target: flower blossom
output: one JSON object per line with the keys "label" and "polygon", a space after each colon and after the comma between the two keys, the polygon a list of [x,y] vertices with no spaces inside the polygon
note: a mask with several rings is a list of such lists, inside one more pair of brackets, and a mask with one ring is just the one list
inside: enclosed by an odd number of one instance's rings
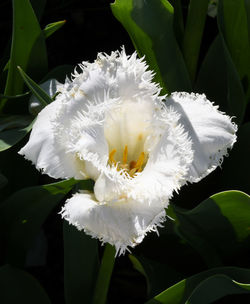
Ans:
{"label": "flower blossom", "polygon": [[[124,50],[113,52],[109,55],[100,53],[94,63],[83,62],[79,65],[80,71],[75,70],[71,80],[67,79],[64,85],[56,83],[56,90],[60,92],[52,103],[47,106],[39,113],[28,142],[19,152],[46,174],[54,178],[91,179],[95,181],[93,192],[80,191],[67,200],[61,212],[62,217],[79,229],[103,242],[108,242],[116,247],[117,254],[124,253],[129,247],[133,247],[140,243],[148,231],[156,231],[165,219],[165,210],[173,193],[187,182],[197,182],[214,170],[221,162],[236,140],[236,125],[203,95],[191,93],[173,93],[169,96],[160,96],[161,87],[152,81],[154,75],[143,59],[138,59],[135,52],[129,57]],[[50,87],[49,94],[54,94]]]}

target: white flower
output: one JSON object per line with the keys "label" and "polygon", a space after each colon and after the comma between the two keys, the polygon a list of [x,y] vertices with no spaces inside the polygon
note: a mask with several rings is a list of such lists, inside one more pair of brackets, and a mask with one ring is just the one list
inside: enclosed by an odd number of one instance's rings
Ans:
{"label": "white flower", "polygon": [[68,80],[60,88],[60,93],[53,102],[40,112],[35,123],[28,143],[18,152],[34,163],[38,169],[55,178],[93,179],[95,184],[93,193],[82,191],[73,195],[66,203],[61,212],[64,218],[79,229],[104,242],[108,242],[116,247],[117,253],[124,253],[128,246],[133,247],[142,241],[148,231],[155,231],[165,219],[165,210],[173,193],[187,182],[197,182],[216,168],[236,140],[236,127],[229,117],[220,112],[204,95],[183,93],[173,93],[170,97],[160,96],[160,87],[152,81],[153,73],[147,70],[147,66],[143,59],[138,59],[135,53],[128,57],[123,49],[121,52],[114,52],[109,56],[105,54],[98,54],[97,60],[93,63],[84,62],[79,65],[81,72],[75,71],[72,81]]}

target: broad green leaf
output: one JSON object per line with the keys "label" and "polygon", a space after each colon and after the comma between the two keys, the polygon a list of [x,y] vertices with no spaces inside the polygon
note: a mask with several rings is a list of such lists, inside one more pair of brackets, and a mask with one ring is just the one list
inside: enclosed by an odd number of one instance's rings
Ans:
{"label": "broad green leaf", "polygon": [[236,143],[233,149],[230,154],[230,158],[225,160],[223,168],[224,174],[222,180],[221,178],[221,183],[224,188],[231,188],[233,187],[245,192],[250,193],[250,185],[249,181],[250,177],[249,173],[250,171],[249,155],[250,151],[250,144],[249,140],[250,132],[250,123],[247,123],[239,127],[238,134],[238,138]]}
{"label": "broad green leaf", "polygon": [[146,302],[146,304],[208,304],[226,295],[246,293],[250,293],[250,270],[241,268],[231,267],[224,267],[222,268],[216,268],[205,271],[185,279],[170,287],[152,299]]}
{"label": "broad green leaf", "polygon": [[[0,191],[0,201],[2,202],[14,193],[24,188],[30,187],[38,185],[39,181],[41,180],[41,176],[39,172],[32,163],[28,161],[22,156],[17,153],[25,143],[25,140],[23,140],[14,146],[10,149],[0,152],[0,167],[1,172],[8,180],[8,184],[6,184],[4,188]],[[43,176],[44,184],[46,183],[53,182],[47,176]]]}
{"label": "broad green leaf", "polygon": [[38,85],[18,66],[18,69],[22,77],[26,84],[34,95],[35,95],[44,107],[50,103],[52,102],[52,100],[50,96]]}
{"label": "broad green leaf", "polygon": [[150,69],[156,73],[155,81],[159,82],[166,92],[178,91],[182,90],[187,91],[191,91],[191,85],[187,70],[181,53],[176,40],[173,27],[173,22],[174,12],[173,8],[168,1],[164,0],[155,1],[133,0],[117,0],[110,6],[114,15],[122,24],[128,33],[140,56],[145,56],[146,60],[149,65]]}
{"label": "broad green leaf", "polygon": [[83,302],[92,303],[93,293],[97,276],[99,263],[98,254],[98,244],[97,240],[92,238],[84,233],[84,231],[80,231],[74,226],[68,224],[68,222],[64,221],[64,284],[65,300],[66,304],[82,304]]}
{"label": "broad green leaf", "polygon": [[8,182],[7,178],[2,174],[0,172],[0,189],[2,189]]}
{"label": "broad green leaf", "polygon": [[107,296],[109,288],[111,278],[114,266],[116,250],[114,246],[113,246],[108,243],[106,243],[99,270],[96,282],[96,284],[93,297],[93,304],[106,304],[107,300]]}
{"label": "broad green leaf", "polygon": [[196,77],[196,72],[199,55],[200,47],[203,34],[203,31],[207,14],[208,4],[209,0],[190,0],[185,30],[184,32],[183,47],[183,52],[185,60],[190,76],[191,80],[194,81]]}
{"label": "broad green leaf", "polygon": [[242,86],[238,75],[222,36],[219,34],[214,40],[209,49],[203,62],[198,76],[195,90],[201,93],[205,93],[210,100],[213,101],[220,106],[220,110],[224,111],[231,116],[236,116],[235,120],[240,124],[244,115],[246,104],[246,100]]}
{"label": "broad green leaf", "polygon": [[239,127],[237,134],[238,137],[234,147],[230,153],[230,157],[224,161],[223,166],[223,175],[220,181],[223,188],[226,189],[230,189],[234,188],[245,192],[250,194],[250,164],[249,160],[250,150],[250,123],[247,123]]}
{"label": "broad green leaf", "polygon": [[211,277],[205,280],[198,285],[192,293],[188,299],[187,304],[198,304],[202,301],[204,304],[208,304],[217,300],[227,295],[236,294],[241,294],[250,293],[250,284],[243,284],[234,280],[227,276],[218,274]]}
{"label": "broad green leaf", "polygon": [[248,29],[248,35],[249,45],[250,43],[250,0],[245,0],[245,6],[247,19]]}
{"label": "broad green leaf", "polygon": [[0,131],[11,129],[19,127],[24,127],[28,125],[32,120],[32,118],[30,116],[26,115],[0,115]]}
{"label": "broad green leaf", "polygon": [[133,250],[133,256],[130,255],[129,257],[135,269],[141,273],[146,278],[147,286],[147,295],[149,299],[169,287],[178,282],[189,274],[193,273],[195,269],[199,271],[207,269],[206,265],[196,251],[186,242],[177,235],[176,230],[176,225],[175,223],[177,219],[173,220],[176,216],[174,212],[170,210],[172,206],[172,203],[166,211],[168,216],[169,216],[173,219],[166,218],[168,219],[164,222],[164,227],[159,228],[159,236],[155,233],[151,233],[144,239],[142,243]]}
{"label": "broad green leaf", "polygon": [[49,304],[51,303],[46,293],[37,280],[32,276],[26,272],[17,268],[13,267],[9,265],[5,265],[0,268],[0,282],[1,280],[0,289],[0,295],[1,303],[6,304],[22,303],[29,304]]}
{"label": "broad green leaf", "polygon": [[50,37],[53,33],[59,29],[65,24],[66,20],[62,20],[64,21],[60,21],[52,23],[51,23],[47,25],[46,26],[43,31],[45,38],[46,38]]}
{"label": "broad green leaf", "polygon": [[183,39],[184,29],[184,23],[183,18],[182,5],[181,0],[169,0],[170,4],[173,6],[174,10],[174,26],[176,41],[177,39],[180,48],[182,48]]}
{"label": "broad green leaf", "polygon": [[34,121],[33,121],[24,127],[22,123],[19,127],[11,129],[7,130],[9,129],[0,132],[0,151],[2,151],[6,150],[10,148],[16,144],[22,139],[26,136],[25,135],[29,133],[32,128]]}
{"label": "broad green leaf", "polygon": [[250,197],[245,193],[238,191],[225,191],[214,195],[209,198],[190,211],[184,210],[173,206],[173,208],[177,218],[177,228],[178,232],[185,240],[189,242],[191,246],[197,250],[209,266],[217,266],[222,265],[222,261],[232,262],[241,249],[249,250],[250,226]]}
{"label": "broad green leaf", "polygon": [[0,214],[0,225],[2,225],[1,230],[6,233],[7,241],[7,261],[12,264],[17,265],[23,265],[24,263],[27,251],[30,247],[34,238],[37,234],[44,222],[55,206],[57,206],[64,197],[78,181],[73,179],[41,186],[37,186],[23,189],[15,193],[5,200],[1,207]]}
{"label": "broad green leaf", "polygon": [[[66,20],[62,20],[64,21],[60,21],[48,24],[43,30],[44,38],[47,39],[49,37],[55,32],[59,29],[65,24]],[[5,65],[3,71],[5,71],[9,69],[10,61],[10,59]],[[35,0],[34,3],[36,3]],[[0,65],[1,67],[1,63]]]}
{"label": "broad green leaf", "polygon": [[223,36],[226,45],[231,56],[237,71],[241,80],[245,85],[245,89],[247,93],[248,99],[250,96],[250,46],[248,36],[248,30],[247,17],[245,8],[245,4],[244,0],[221,0],[219,1],[218,18],[218,23],[220,32]]}
{"label": "broad green leaf", "polygon": [[44,35],[40,28],[39,24],[29,0],[13,0],[13,26],[12,41],[10,61],[6,86],[5,91],[5,95],[14,95],[22,93],[23,85],[23,81],[17,69],[17,66],[21,66],[23,70],[28,72],[34,78],[37,80],[41,79],[47,71],[47,58]]}
{"label": "broad green leaf", "polygon": [[142,256],[138,256],[128,255],[135,269],[141,273],[146,279],[147,283],[148,297],[150,298],[156,295],[167,287],[172,285],[180,280],[183,276],[176,270],[168,264],[159,263],[158,261],[154,261],[150,259],[146,258]]}

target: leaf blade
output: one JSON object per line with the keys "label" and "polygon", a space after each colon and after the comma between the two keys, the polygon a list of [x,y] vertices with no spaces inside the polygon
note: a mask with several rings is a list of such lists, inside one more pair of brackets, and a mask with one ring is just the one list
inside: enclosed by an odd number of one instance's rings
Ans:
{"label": "leaf blade", "polygon": [[7,258],[8,262],[14,265],[23,265],[24,263],[27,251],[30,247],[34,238],[40,229],[42,224],[53,209],[73,187],[78,181],[72,179],[47,185],[25,188],[16,192],[6,199],[1,206],[1,232],[4,232],[7,236]]}
{"label": "leaf blade", "polygon": [[52,102],[52,100],[50,96],[38,85],[21,69],[22,68],[18,66],[18,69],[23,79],[29,88],[32,92],[38,99],[44,107],[50,103]]}
{"label": "leaf blade", "polygon": [[140,56],[144,55],[149,66],[156,74],[155,81],[160,83],[161,86],[165,89],[164,92],[170,92],[178,90],[191,91],[191,85],[187,70],[181,53],[176,40],[173,27],[173,9],[169,2],[161,0],[160,1],[126,0],[117,0],[110,6],[114,15],[123,25],[129,34]]}
{"label": "leaf blade", "polygon": [[98,245],[96,239],[92,239],[88,236],[82,231],[78,231],[76,227],[70,225],[64,220],[63,230],[64,240],[64,284],[65,300],[66,304],[79,304],[83,302],[83,298],[86,303],[91,303],[94,289],[94,284],[96,280],[98,269],[99,262],[98,255]]}

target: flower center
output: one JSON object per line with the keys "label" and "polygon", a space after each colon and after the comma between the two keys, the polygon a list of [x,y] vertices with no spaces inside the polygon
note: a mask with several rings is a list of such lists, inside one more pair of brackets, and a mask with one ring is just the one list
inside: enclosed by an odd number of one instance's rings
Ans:
{"label": "flower center", "polygon": [[116,166],[118,171],[123,170],[132,177],[138,172],[141,172],[145,166],[146,160],[145,153],[143,152],[141,152],[137,160],[130,160],[132,161],[128,162],[128,147],[126,144],[123,151],[122,160],[123,161],[116,161],[114,157],[116,153],[116,149],[113,149],[109,154],[109,159],[108,163],[111,165],[115,165]]}

